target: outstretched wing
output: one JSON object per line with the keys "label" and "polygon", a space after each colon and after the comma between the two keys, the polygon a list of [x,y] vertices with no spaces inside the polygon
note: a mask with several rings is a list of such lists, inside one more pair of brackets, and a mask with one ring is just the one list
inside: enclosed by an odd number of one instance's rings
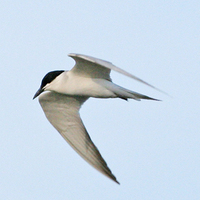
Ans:
{"label": "outstretched wing", "polygon": [[142,83],[159,91],[164,93],[166,92],[164,92],[150,84],[135,76],[118,67],[117,67],[110,62],[104,60],[98,59],[93,57],[80,54],[70,53],[68,56],[72,57],[76,62],[75,66],[73,67],[71,71],[74,73],[79,74],[79,75],[93,78],[101,78],[109,80],[111,80],[110,77],[110,71],[113,70],[131,78],[132,78]]}
{"label": "outstretched wing", "polygon": [[107,67],[105,67],[109,64],[113,65],[112,64],[106,61],[105,61],[88,56],[83,55],[79,54],[69,54],[68,56],[72,57],[76,62],[75,66],[70,71],[81,76],[89,77],[94,78],[100,78],[110,80],[110,74],[111,68]]}
{"label": "outstretched wing", "polygon": [[79,114],[79,110],[81,106],[88,98],[84,97],[73,96],[69,96],[53,92],[47,92],[39,95],[39,101],[44,112],[46,116],[49,121],[57,130],[62,136],[71,146],[74,150],[90,164],[102,173],[114,181],[119,183],[116,178],[108,167],[105,161],[101,155],[97,148],[92,141],[83,124]]}

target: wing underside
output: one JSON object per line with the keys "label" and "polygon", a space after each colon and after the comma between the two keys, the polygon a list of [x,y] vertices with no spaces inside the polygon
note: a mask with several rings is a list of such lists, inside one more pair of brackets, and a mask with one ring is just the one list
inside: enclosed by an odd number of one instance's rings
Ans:
{"label": "wing underside", "polygon": [[44,112],[47,118],[50,122],[57,130],[62,136],[71,146],[74,150],[90,164],[102,173],[114,181],[119,183],[116,178],[108,167],[107,164],[94,144],[91,139],[85,128],[79,115],[79,110],[81,106],[87,99],[86,97],[74,97],[56,93],[52,92],[47,92],[39,96],[39,101]]}

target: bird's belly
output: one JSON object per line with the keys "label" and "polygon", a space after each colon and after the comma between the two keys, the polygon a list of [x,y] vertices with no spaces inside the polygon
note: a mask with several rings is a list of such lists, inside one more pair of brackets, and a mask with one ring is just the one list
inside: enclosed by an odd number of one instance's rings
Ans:
{"label": "bird's belly", "polygon": [[79,77],[81,76],[75,77],[75,76],[72,78],[69,77],[67,81],[64,85],[65,85],[59,92],[69,95],[73,95],[84,96],[100,98],[112,98],[116,96],[113,92],[105,88],[101,83],[103,81],[108,81],[101,79],[99,82],[98,79],[87,78],[85,77]]}

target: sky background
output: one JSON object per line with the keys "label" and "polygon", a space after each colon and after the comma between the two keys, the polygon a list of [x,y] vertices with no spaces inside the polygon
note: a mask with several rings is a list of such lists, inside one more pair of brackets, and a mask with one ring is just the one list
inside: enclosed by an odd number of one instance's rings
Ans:
{"label": "sky background", "polygon": [[[87,1],[69,0],[51,1],[40,1],[36,0],[24,1],[8,1],[0,1],[0,64],[1,68],[0,129],[1,138],[0,151],[0,199],[13,200],[52,200],[56,199],[63,200],[114,200],[134,199],[139,200],[169,200],[173,199],[190,200],[200,199],[200,81],[200,1],[125,1],[115,0]],[[110,168],[122,185],[118,185],[88,165],[64,140],[50,124],[45,117],[37,99],[33,101],[32,98],[39,87],[41,80],[46,73],[52,70],[63,69],[68,70],[73,67],[74,61],[66,55],[70,53],[80,53],[107,60],[168,93],[170,97],[115,72],[111,74],[113,82],[130,89],[162,100],[162,102],[129,100],[129,102],[118,99],[89,99],[82,108],[80,113],[90,135]]]}

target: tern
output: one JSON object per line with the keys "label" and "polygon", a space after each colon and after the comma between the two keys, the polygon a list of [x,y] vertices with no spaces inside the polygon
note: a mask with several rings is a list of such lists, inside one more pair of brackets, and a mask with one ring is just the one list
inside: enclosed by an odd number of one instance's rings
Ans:
{"label": "tern", "polygon": [[71,70],[67,71],[62,70],[52,71],[46,74],[42,80],[40,88],[33,97],[34,100],[39,95],[39,102],[48,120],[54,127],[76,152],[92,166],[112,180],[119,184],[118,181],[111,171],[95,145],[91,139],[79,115],[79,111],[84,102],[91,97],[98,98],[119,98],[125,100],[131,99],[138,100],[144,99],[147,100],[159,100],[124,88],[113,83],[110,77],[111,69],[136,80],[156,89],[155,87],[127,72],[104,60],[98,59],[93,57],[80,54],[71,53],[68,56],[72,57],[75,61],[75,65]]}

